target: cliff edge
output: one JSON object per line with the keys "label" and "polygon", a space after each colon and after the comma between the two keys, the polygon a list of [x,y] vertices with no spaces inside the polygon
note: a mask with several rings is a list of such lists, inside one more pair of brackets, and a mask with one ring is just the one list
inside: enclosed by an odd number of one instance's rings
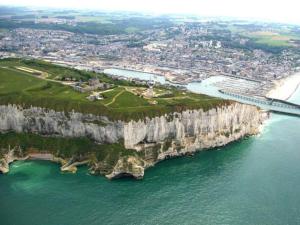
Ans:
{"label": "cliff edge", "polygon": [[[225,145],[248,135],[258,134],[260,127],[267,115],[257,107],[233,102],[229,104],[216,107],[206,111],[201,109],[195,110],[188,110],[178,113],[176,112],[157,117],[141,119],[137,121],[110,121],[107,117],[71,112],[67,113],[36,107],[24,108],[17,105],[0,105],[0,133],[3,137],[0,142],[1,154],[0,172],[5,173],[9,170],[8,166],[10,162],[28,157],[33,152],[41,154],[51,154],[63,160],[58,160],[62,165],[62,171],[69,170],[74,171],[77,165],[88,164],[93,174],[102,174],[111,179],[123,176],[131,176],[142,179],[145,169],[166,158],[184,155],[207,149]],[[74,139],[88,139],[87,144],[81,147],[77,144],[61,146],[62,140],[67,140],[71,143]],[[8,132],[12,132],[16,135],[31,135],[26,139],[21,137],[18,141],[7,138]],[[18,148],[18,154],[14,156],[14,151],[8,150],[11,148]],[[41,140],[51,144],[41,145]],[[52,146],[60,146],[61,149],[56,149]]]}

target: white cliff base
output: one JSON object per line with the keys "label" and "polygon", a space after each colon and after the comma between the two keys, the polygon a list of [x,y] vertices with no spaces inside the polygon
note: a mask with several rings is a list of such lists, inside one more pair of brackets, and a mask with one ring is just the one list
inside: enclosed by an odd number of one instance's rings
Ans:
{"label": "white cliff base", "polygon": [[214,109],[204,112],[201,110],[186,111],[181,113],[174,113],[173,117],[170,121],[165,117],[158,117],[144,121],[131,121],[124,126],[124,142],[126,148],[141,151],[148,148],[152,148],[160,143],[158,161],[170,156],[176,156],[193,152],[204,149],[212,148],[225,145],[231,142],[239,139],[247,135],[253,135],[258,133],[261,125],[266,117],[266,114],[258,110],[256,107],[242,104],[235,103],[230,105]]}
{"label": "white cliff base", "polygon": [[[86,115],[74,112],[66,114],[62,112],[33,107],[26,109],[16,105],[0,106],[0,133],[12,131],[20,133],[32,133],[49,136],[70,137],[74,138],[81,137],[86,137],[100,144],[108,144],[119,143],[121,139],[126,149],[135,149],[137,156],[120,157],[116,164],[111,166],[103,172],[103,162],[95,162],[92,167],[94,172],[99,171],[107,177],[111,179],[125,175],[130,175],[136,178],[141,178],[144,174],[144,169],[168,157],[172,157],[192,153],[196,151],[222,146],[246,136],[257,134],[261,125],[266,118],[266,114],[254,106],[237,103],[232,103],[227,105],[222,106],[205,111],[201,109],[197,110],[189,110],[179,113],[175,113],[168,115],[136,121],[109,121],[107,118],[93,115]],[[78,162],[70,160],[62,164],[62,171],[65,170],[75,172],[77,165],[86,164],[90,162],[87,158]],[[2,166],[2,172],[8,171],[6,166]],[[13,156],[12,159],[5,159],[8,163],[13,160]]]}

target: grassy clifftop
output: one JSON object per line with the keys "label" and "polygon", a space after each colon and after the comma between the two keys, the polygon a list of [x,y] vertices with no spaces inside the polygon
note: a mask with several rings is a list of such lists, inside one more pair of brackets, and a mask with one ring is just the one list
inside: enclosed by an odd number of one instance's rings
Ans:
{"label": "grassy clifftop", "polygon": [[[174,89],[167,89],[163,87],[156,87],[154,91],[157,93],[168,93],[146,98],[139,93],[147,91],[146,87],[135,85],[127,81],[117,81],[106,75],[72,69],[51,64],[47,62],[32,60],[7,59],[5,60],[0,60],[0,104],[17,104],[26,107],[34,106],[68,112],[73,110],[77,112],[106,116],[112,120],[123,120],[127,121],[132,119],[136,120],[141,118],[158,116],[173,112],[178,112],[189,109],[197,109],[201,108],[205,110],[228,103],[227,101],[211,97],[204,95],[200,95]],[[100,91],[104,99],[97,101],[89,101],[87,98],[91,93],[81,93],[76,91],[69,85],[65,82],[66,78],[76,80],[87,80],[93,77],[97,77],[102,82],[113,84],[114,88],[104,91]],[[40,74],[38,75],[34,74],[37,70]]]}

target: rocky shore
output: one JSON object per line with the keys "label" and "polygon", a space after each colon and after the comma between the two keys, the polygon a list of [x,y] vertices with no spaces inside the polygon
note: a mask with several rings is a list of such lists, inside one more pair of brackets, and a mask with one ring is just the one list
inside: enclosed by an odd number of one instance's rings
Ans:
{"label": "rocky shore", "polygon": [[4,174],[9,172],[9,166],[12,162],[16,161],[33,160],[43,160],[55,162],[61,164],[61,171],[64,172],[70,172],[75,173],[77,170],[77,166],[79,166],[87,164],[88,162],[87,160],[79,162],[74,162],[70,159],[68,160],[58,157],[57,157],[50,153],[27,153],[23,150],[22,150],[20,146],[18,146],[11,149],[9,148],[1,151],[5,153],[3,154],[1,159],[0,160],[0,173]]}

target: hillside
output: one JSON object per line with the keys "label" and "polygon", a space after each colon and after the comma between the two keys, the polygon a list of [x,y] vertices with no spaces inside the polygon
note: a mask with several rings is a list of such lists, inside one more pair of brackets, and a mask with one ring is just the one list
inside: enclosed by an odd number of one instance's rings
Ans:
{"label": "hillside", "polygon": [[107,178],[116,178],[129,175],[138,178],[142,178],[145,169],[166,158],[195,153],[197,151],[222,146],[243,137],[257,133],[264,117],[260,110],[256,107],[202,95],[196,94],[166,86],[161,86],[143,82],[137,80],[132,82],[115,79],[107,75],[73,69],[55,65],[42,61],[18,59],[6,59],[0,61],[0,173],[8,173],[9,165],[12,161],[36,158],[61,163],[61,171],[76,172],[77,166],[88,165],[92,174],[104,174]]}
{"label": "hillside", "polygon": [[[89,114],[105,116],[111,120],[122,120],[126,121],[158,116],[174,112],[180,112],[189,109],[200,109],[207,110],[228,103],[227,101],[208,96],[190,93],[172,88],[162,87],[153,87],[154,94],[149,96],[145,94],[148,90],[148,86],[137,85],[127,81],[115,80],[104,74],[98,74],[91,72],[81,71],[51,64],[47,62],[32,60],[10,59],[0,60],[0,105],[14,104],[21,105],[26,108],[32,106],[40,107],[60,111],[69,112],[74,111]],[[83,81],[87,81],[91,78],[98,78],[101,83],[109,84],[110,87],[104,90],[97,90],[97,93],[102,96],[102,100],[91,101],[86,98],[91,95],[92,91],[82,93],[74,90],[73,86],[76,82]]]}

